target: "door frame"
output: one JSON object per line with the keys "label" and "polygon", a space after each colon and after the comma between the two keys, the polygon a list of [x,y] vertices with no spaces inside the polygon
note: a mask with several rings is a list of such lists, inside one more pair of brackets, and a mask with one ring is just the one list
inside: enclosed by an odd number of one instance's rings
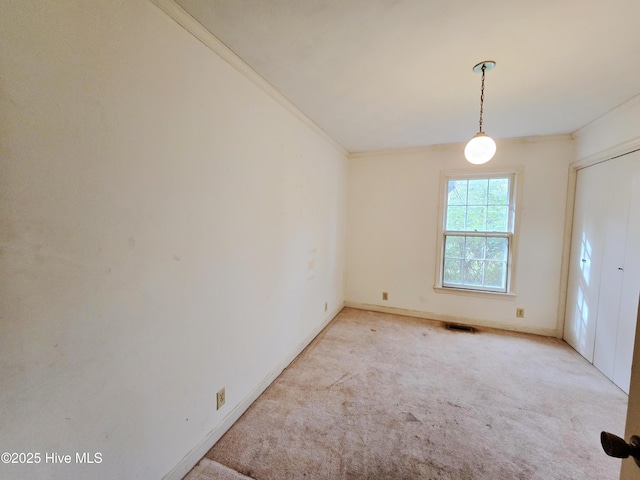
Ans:
{"label": "door frame", "polygon": [[564,331],[569,273],[571,246],[573,227],[577,178],[577,174],[578,170],[600,163],[605,162],[636,151],[640,151],[640,136],[632,141],[626,142],[593,155],[573,161],[569,166],[567,189],[567,193],[565,205],[565,222],[563,238],[562,256],[560,278],[560,287],[558,303],[556,333],[556,337],[562,339]]}

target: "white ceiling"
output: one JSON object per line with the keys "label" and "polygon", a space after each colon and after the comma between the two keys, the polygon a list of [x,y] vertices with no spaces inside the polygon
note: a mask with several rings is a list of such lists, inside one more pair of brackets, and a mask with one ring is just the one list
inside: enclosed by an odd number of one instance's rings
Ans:
{"label": "white ceiling", "polygon": [[640,93],[640,0],[197,0],[175,0],[179,4],[348,151],[354,152],[468,141],[478,130],[480,75],[472,72],[473,65],[488,58],[497,61],[496,69],[486,74],[484,130],[496,139],[514,137],[570,133]]}

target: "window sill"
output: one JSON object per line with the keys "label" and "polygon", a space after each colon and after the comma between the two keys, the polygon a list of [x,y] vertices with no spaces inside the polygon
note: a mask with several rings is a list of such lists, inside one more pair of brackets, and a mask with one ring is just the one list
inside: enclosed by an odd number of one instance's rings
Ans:
{"label": "window sill", "polygon": [[479,297],[499,299],[508,300],[514,300],[517,296],[514,292],[504,293],[500,292],[496,292],[482,291],[469,289],[446,287],[438,286],[434,286],[434,291],[437,293],[441,293],[459,295],[474,296]]}

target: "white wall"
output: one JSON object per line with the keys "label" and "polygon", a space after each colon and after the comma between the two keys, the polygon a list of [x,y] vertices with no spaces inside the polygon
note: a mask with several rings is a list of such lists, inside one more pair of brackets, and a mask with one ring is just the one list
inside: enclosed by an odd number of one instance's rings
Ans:
{"label": "white wall", "polygon": [[[558,305],[564,230],[568,167],[573,158],[573,148],[570,136],[559,136],[499,141],[497,154],[485,168],[523,167],[524,171],[516,277],[515,281],[516,297],[477,296],[437,293],[434,289],[437,255],[438,215],[440,174],[442,170],[457,170],[478,171],[484,168],[470,166],[463,158],[463,145],[448,145],[408,151],[354,155],[349,161],[349,183],[346,294],[347,305],[402,312],[425,317],[552,335],[557,333]],[[515,318],[516,307],[525,308],[525,319]],[[380,294],[384,291],[389,292],[389,301],[383,301]]]}
{"label": "white wall", "polygon": [[640,94],[605,115],[591,122],[574,133],[576,159],[582,164],[592,161],[600,161],[638,148],[640,144]]}
{"label": "white wall", "polygon": [[[231,420],[342,305],[345,240],[347,156],[207,48],[148,0],[107,1],[57,0],[0,3],[0,446],[7,452],[41,452],[40,465],[0,465],[0,478],[113,479],[159,479],[173,470],[174,477],[228,426]],[[55,465],[45,463],[44,453],[101,452],[100,465]],[[227,405],[215,411],[215,392],[225,385]]]}

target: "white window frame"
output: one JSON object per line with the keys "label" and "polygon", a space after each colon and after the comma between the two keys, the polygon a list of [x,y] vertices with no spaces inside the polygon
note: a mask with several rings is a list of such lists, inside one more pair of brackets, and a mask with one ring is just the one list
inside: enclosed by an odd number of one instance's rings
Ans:
{"label": "white window frame", "polygon": [[[523,174],[523,167],[505,169],[484,169],[480,172],[467,170],[441,171],[439,198],[439,213],[437,251],[437,264],[434,290],[439,293],[445,293],[466,294],[478,296],[492,296],[515,297],[517,248],[518,244],[518,234],[520,223],[520,211]],[[444,266],[444,240],[446,232],[445,227],[449,180],[481,179],[502,178],[506,176],[511,177],[510,187],[509,214],[509,232],[495,235],[509,237],[506,279],[506,291],[498,291],[486,288],[474,288],[467,286],[443,286]],[[470,232],[448,232],[472,236],[494,236],[481,232],[476,233]]]}

